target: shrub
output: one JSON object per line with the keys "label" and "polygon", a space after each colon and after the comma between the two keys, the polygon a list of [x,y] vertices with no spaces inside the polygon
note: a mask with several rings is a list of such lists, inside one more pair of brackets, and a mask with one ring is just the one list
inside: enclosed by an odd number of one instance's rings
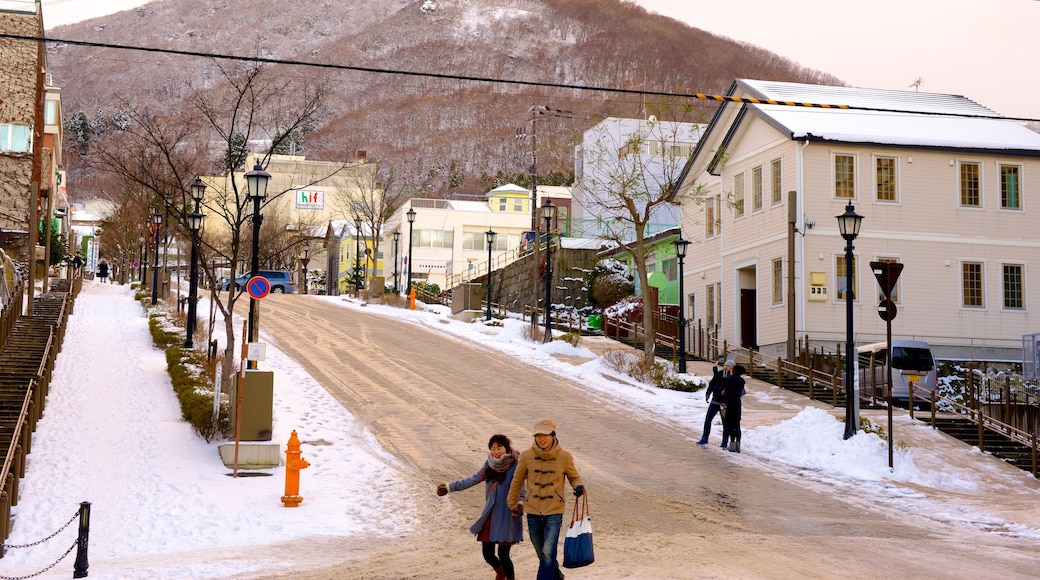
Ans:
{"label": "shrub", "polygon": [[568,332],[557,337],[553,340],[560,340],[568,343],[576,347],[578,346],[581,340],[581,334],[573,332]]}

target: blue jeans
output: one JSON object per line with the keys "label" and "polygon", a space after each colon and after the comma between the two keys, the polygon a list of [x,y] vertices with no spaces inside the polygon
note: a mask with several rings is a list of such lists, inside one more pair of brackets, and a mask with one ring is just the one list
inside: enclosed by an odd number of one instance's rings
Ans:
{"label": "blue jeans", "polygon": [[529,538],[539,558],[539,564],[537,580],[561,580],[564,576],[560,571],[557,559],[557,547],[563,519],[563,514],[556,514],[544,516],[529,514],[527,516]]}

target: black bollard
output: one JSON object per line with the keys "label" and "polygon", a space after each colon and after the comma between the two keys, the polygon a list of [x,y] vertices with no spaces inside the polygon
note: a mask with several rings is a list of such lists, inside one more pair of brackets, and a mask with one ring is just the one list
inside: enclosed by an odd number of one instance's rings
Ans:
{"label": "black bollard", "polygon": [[74,566],[74,571],[73,578],[85,578],[88,574],[87,570],[89,566],[87,553],[89,536],[90,502],[84,502],[81,502],[79,517],[79,533],[77,543],[77,554]]}

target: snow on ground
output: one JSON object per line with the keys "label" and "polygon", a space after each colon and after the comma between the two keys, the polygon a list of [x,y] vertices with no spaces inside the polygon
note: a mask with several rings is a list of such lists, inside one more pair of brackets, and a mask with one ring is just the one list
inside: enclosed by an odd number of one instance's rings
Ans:
{"label": "snow on ground", "polygon": [[[57,360],[45,415],[36,432],[8,546],[33,542],[64,526],[82,501],[91,501],[90,572],[91,578],[216,578],[285,566],[284,562],[227,560],[184,564],[183,553],[217,547],[260,546],[293,538],[389,535],[420,522],[409,501],[420,485],[335,399],[269,341],[263,369],[275,371],[275,442],[286,442],[293,426],[307,424],[306,441],[336,443],[306,446],[305,500],[300,509],[286,509],[280,504],[285,468],[270,470],[273,476],[231,478],[218,456],[217,443],[205,444],[181,421],[162,353],[152,346],[145,314],[128,287],[86,281],[69,322],[64,347]],[[729,454],[735,461],[844,496],[850,491],[885,509],[908,510],[936,521],[958,522],[1040,540],[1035,517],[1023,523],[967,505],[933,499],[933,490],[967,498],[999,493],[999,486],[1018,486],[1033,479],[1023,472],[1018,480],[997,479],[975,449],[964,447],[958,463],[937,462],[923,450],[896,448],[894,468],[888,468],[887,441],[865,432],[843,441],[843,424],[827,411],[809,406],[803,409],[784,401],[777,389],[750,389],[745,416],[758,406],[781,409],[774,424],[749,425],[744,436],[745,454]],[[521,338],[526,322],[507,318],[501,327],[450,320],[439,306],[413,311],[370,304],[365,312],[406,320],[486,348],[492,348],[573,380],[593,396],[614,398],[649,417],[685,429],[691,442],[699,437],[706,407],[702,392],[688,393],[651,388],[611,369],[590,349],[557,341],[542,346]],[[75,539],[75,524],[52,541],[31,549],[11,549],[0,562],[0,576],[28,575],[53,563]],[[900,415],[898,430],[921,428],[919,439],[942,436]],[[74,554],[41,577],[67,577]],[[348,486],[341,482],[360,473],[381,486]],[[343,297],[310,297],[350,308],[362,307]],[[126,563],[146,561],[136,569]]]}

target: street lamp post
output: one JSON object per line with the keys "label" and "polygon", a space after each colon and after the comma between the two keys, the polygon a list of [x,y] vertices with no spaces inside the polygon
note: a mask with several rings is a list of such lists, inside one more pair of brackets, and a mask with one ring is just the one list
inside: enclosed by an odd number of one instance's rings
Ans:
{"label": "street lamp post", "polygon": [[681,375],[687,372],[686,358],[685,331],[684,303],[685,299],[684,292],[684,261],[690,241],[683,239],[680,232],[679,238],[673,242],[678,260],[678,338],[679,358],[678,371]]}
{"label": "street lamp post", "polygon": [[189,289],[186,331],[185,348],[193,348],[193,336],[197,321],[198,267],[198,256],[199,234],[205,215],[201,213],[201,204],[204,197],[206,186],[197,176],[190,187],[191,195],[195,203],[194,211],[187,215],[188,223],[191,234],[191,255]]}
{"label": "street lamp post", "polygon": [[310,248],[309,244],[304,246],[303,252],[303,256],[300,261],[302,265],[303,271],[303,294],[308,294],[308,268],[310,260],[309,255]]}
{"label": "street lamp post", "polygon": [[363,287],[363,284],[361,278],[360,255],[360,235],[361,223],[359,219],[355,223],[355,242],[354,277],[355,297],[360,296],[360,292]]}
{"label": "street lamp post", "polygon": [[157,303],[158,297],[159,252],[161,239],[160,230],[163,218],[157,207],[152,216],[152,222],[155,227],[155,250],[153,266],[153,278],[151,298],[151,303],[153,306]]}
{"label": "street lamp post", "polygon": [[412,276],[414,267],[412,255],[412,249],[414,245],[413,240],[413,227],[416,216],[416,212],[411,207],[406,214],[409,225],[409,237],[408,260],[408,267],[407,282],[406,295],[410,295],[412,288]]}
{"label": "street lamp post", "polygon": [[853,277],[854,267],[853,242],[859,233],[863,217],[855,213],[853,204],[849,203],[843,214],[837,216],[840,234],[846,242],[845,260],[846,274],[846,356],[845,371],[846,411],[844,439],[848,439],[854,436],[858,430],[859,424],[854,387],[855,350],[853,330]]}
{"label": "street lamp post", "polygon": [[551,298],[551,281],[552,277],[551,266],[551,260],[550,229],[552,221],[556,218],[557,207],[552,205],[551,200],[547,197],[541,207],[542,217],[545,222],[546,239],[545,284],[545,314],[544,318],[545,332],[544,342],[551,342],[552,336],[550,322]]}
{"label": "street lamp post", "polygon": [[487,270],[487,301],[486,320],[490,321],[492,318],[492,281],[491,277],[492,271],[492,248],[495,242],[497,234],[489,228],[485,233],[488,251]]}
{"label": "street lamp post", "polygon": [[[260,213],[260,206],[267,196],[267,188],[271,175],[262,169],[264,168],[257,162],[252,170],[244,175],[247,183],[247,200],[251,200],[253,204],[253,214],[252,218],[253,230],[251,264],[251,278],[257,276],[259,272],[259,236],[263,217]],[[250,296],[249,316],[247,326],[248,342],[256,342],[257,338],[256,315],[256,299]],[[250,361],[250,368],[255,368],[255,362]]]}
{"label": "street lamp post", "polygon": [[399,279],[399,271],[398,267],[399,263],[399,243],[401,235],[401,231],[395,231],[393,234],[393,242],[394,246],[393,250],[394,258],[394,291],[396,294],[400,294]]}

